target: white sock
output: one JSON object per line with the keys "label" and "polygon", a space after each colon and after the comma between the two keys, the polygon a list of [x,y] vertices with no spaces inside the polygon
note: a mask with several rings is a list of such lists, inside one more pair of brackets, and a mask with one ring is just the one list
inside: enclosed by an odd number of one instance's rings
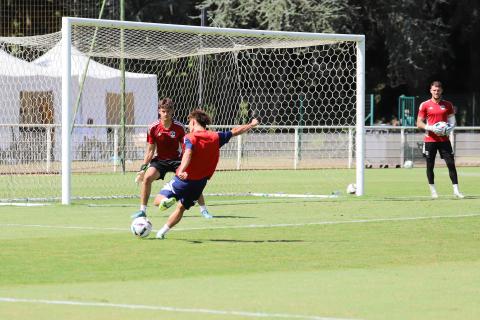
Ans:
{"label": "white sock", "polygon": [[453,184],[453,187],[454,193],[460,193],[459,190],[458,184]]}
{"label": "white sock", "polygon": [[141,205],[140,208],[140,210],[146,213],[147,209],[147,205]]}
{"label": "white sock", "polygon": [[206,205],[200,205],[200,212],[205,211],[203,210],[207,210],[207,209]]}
{"label": "white sock", "polygon": [[437,192],[434,184],[429,184],[430,189],[431,193],[436,193]]}
{"label": "white sock", "polygon": [[157,236],[161,236],[166,234],[170,229],[170,227],[169,226],[165,224],[162,228],[158,231]]}

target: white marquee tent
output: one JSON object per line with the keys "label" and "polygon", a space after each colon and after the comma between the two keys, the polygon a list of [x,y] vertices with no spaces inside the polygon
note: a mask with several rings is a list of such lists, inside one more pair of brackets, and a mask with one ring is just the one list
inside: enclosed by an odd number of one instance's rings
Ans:
{"label": "white marquee tent", "polygon": [[[75,77],[74,85],[78,87],[88,63],[88,69],[83,89],[81,102],[77,112],[76,123],[86,123],[86,119],[93,119],[93,124],[105,124],[108,122],[107,115],[109,107],[107,101],[109,96],[121,93],[121,74],[120,70],[109,67],[97,62],[92,59],[89,61],[88,57],[72,46],[72,77]],[[131,124],[149,124],[155,120],[157,116],[157,75],[125,72],[125,90],[133,99],[133,115],[131,115]],[[47,74],[60,77],[62,72],[61,63],[61,45],[60,43],[31,63],[46,68]],[[76,100],[77,94],[73,94],[73,99]],[[71,104],[74,105],[75,101]]]}
{"label": "white marquee tent", "polygon": [[[0,49],[0,148],[5,150],[22,140],[42,140],[39,151],[45,149],[45,130],[33,133],[20,129],[22,124],[61,124],[61,45],[58,44],[42,56],[31,62],[17,58]],[[87,118],[95,125],[119,124],[119,113],[121,74],[119,70],[104,65],[93,60],[88,61],[88,57],[72,47],[72,114],[79,90],[81,78],[88,62],[88,68],[83,89],[81,100],[76,113],[75,124],[87,124]],[[127,124],[148,125],[157,119],[157,75],[126,72],[125,77],[125,85],[127,96]],[[59,143],[61,139],[61,130],[55,129],[51,137],[54,150],[54,156],[57,160],[60,156]],[[75,129],[74,134],[74,141],[82,142],[87,131]],[[107,140],[107,129],[100,129],[95,131],[96,138],[103,141]],[[145,132],[145,129],[139,129],[135,132]],[[25,116],[26,110],[29,115]]]}
{"label": "white marquee tent", "polygon": [[[45,107],[45,103],[49,103],[55,105],[60,105],[61,97],[61,81],[56,77],[45,72],[45,69],[13,56],[0,49],[0,148],[6,149],[17,141],[19,137],[21,124],[28,124],[29,122],[45,124],[46,123],[60,123],[60,112],[51,112],[48,120],[42,112],[35,114],[32,109],[41,104]],[[44,101],[47,97],[49,101]],[[49,110],[43,110],[44,113]]]}

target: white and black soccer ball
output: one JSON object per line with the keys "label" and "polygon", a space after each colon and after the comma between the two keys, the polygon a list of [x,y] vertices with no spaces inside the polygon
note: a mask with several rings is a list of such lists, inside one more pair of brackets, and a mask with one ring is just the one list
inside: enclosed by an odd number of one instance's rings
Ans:
{"label": "white and black soccer ball", "polygon": [[131,232],[137,237],[144,238],[148,236],[152,230],[152,223],[145,217],[138,217],[133,220],[131,226]]}
{"label": "white and black soccer ball", "polygon": [[448,127],[448,123],[447,123],[443,121],[440,121],[436,123],[435,122],[434,126],[436,129],[440,129],[440,133],[436,135],[438,135],[442,136],[446,135],[446,131]]}
{"label": "white and black soccer ball", "polygon": [[346,192],[349,194],[355,194],[356,192],[356,184],[352,183],[348,185],[346,189]]}
{"label": "white and black soccer ball", "polygon": [[412,161],[410,160],[406,160],[404,163],[403,167],[407,169],[409,169],[413,168],[414,165]]}

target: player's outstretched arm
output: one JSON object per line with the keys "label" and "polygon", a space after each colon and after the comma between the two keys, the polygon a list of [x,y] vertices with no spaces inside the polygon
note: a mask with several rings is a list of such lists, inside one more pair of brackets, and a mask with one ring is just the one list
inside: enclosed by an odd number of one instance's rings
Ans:
{"label": "player's outstretched arm", "polygon": [[255,118],[248,124],[247,124],[236,127],[231,130],[232,134],[232,136],[235,136],[240,135],[250,130],[258,125],[259,121]]}

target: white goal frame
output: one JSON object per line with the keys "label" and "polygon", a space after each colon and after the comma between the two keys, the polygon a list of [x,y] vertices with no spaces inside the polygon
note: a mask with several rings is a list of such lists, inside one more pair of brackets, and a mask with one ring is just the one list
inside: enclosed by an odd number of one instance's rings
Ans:
{"label": "white goal frame", "polygon": [[364,196],[364,178],[365,136],[364,132],[365,106],[365,35],[359,35],[314,33],[253,30],[191,26],[121,21],[105,20],[81,18],[63,17],[62,22],[62,97],[62,128],[61,132],[62,138],[62,163],[61,167],[62,181],[62,191],[61,200],[62,204],[67,205],[71,203],[72,147],[71,135],[72,117],[72,97],[71,74],[72,26],[119,28],[166,31],[184,31],[236,36],[287,36],[291,38],[330,41],[346,41],[355,42],[356,50],[356,133],[355,139],[356,149],[356,196]]}

